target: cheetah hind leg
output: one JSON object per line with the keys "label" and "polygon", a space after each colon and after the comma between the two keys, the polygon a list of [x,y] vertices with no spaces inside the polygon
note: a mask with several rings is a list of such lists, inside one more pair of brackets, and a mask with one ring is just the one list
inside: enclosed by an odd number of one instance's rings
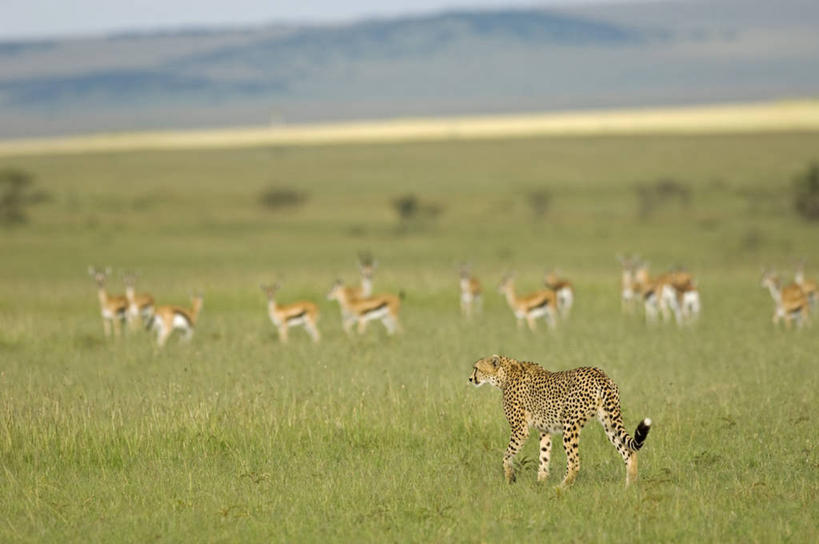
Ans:
{"label": "cheetah hind leg", "polygon": [[563,444],[567,459],[567,470],[564,478],[559,487],[564,489],[572,485],[580,469],[579,445],[579,434],[586,421],[585,419],[580,419],[571,424],[565,423],[563,431]]}

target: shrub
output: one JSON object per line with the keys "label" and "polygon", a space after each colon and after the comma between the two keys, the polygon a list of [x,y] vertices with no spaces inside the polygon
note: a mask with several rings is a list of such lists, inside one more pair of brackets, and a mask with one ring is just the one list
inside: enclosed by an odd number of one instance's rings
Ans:
{"label": "shrub", "polygon": [[288,187],[278,187],[274,186],[267,189],[260,194],[257,201],[264,207],[272,211],[290,208],[294,208],[303,205],[308,199],[309,195],[305,192],[296,190]]}
{"label": "shrub", "polygon": [[25,223],[28,219],[27,208],[32,205],[43,201],[47,199],[44,192],[32,192],[33,176],[27,172],[17,169],[9,168],[0,171],[0,225],[11,226]]}
{"label": "shrub", "polygon": [[686,207],[690,204],[691,192],[687,186],[680,182],[670,178],[662,178],[650,184],[640,184],[636,188],[639,204],[639,215],[644,218],[652,214],[656,208],[675,201],[681,205]]}
{"label": "shrub", "polygon": [[417,224],[423,221],[436,219],[443,211],[443,207],[435,203],[423,201],[413,194],[407,194],[392,200],[392,206],[399,218],[402,228],[406,228],[411,224]]}
{"label": "shrub", "polygon": [[550,191],[546,189],[530,191],[527,195],[527,201],[532,212],[536,218],[541,218],[545,216],[549,208],[551,202],[552,196]]}
{"label": "shrub", "polygon": [[805,171],[798,174],[794,179],[794,206],[798,214],[804,218],[810,220],[819,220],[819,163],[813,162]]}

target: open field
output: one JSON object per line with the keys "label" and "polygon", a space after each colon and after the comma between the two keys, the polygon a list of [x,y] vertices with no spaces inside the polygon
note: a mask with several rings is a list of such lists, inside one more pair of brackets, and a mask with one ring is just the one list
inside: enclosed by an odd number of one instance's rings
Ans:
{"label": "open field", "polygon": [[[759,287],[759,266],[773,263],[789,274],[793,257],[808,257],[808,276],[819,276],[819,229],[793,213],[790,179],[819,155],[819,132],[749,134],[592,136],[334,146],[274,147],[17,156],[0,159],[1,164],[31,171],[48,200],[32,208],[29,224],[0,232],[0,542],[111,541],[528,541],[814,542],[819,531],[819,457],[816,445],[819,325],[797,333],[771,329],[771,297]],[[549,485],[536,484],[536,439],[523,450],[519,483],[507,486],[500,461],[509,436],[498,391],[467,385],[473,360],[496,351],[555,370],[591,364],[604,368],[619,384],[626,426],[631,432],[643,416],[655,421],[640,458],[641,482],[626,491],[622,463],[596,422],[586,427],[580,443],[582,467],[574,488],[557,493],[566,458],[556,444]],[[205,290],[204,310],[193,342],[157,352],[142,331],[117,342],[103,340],[95,289],[85,270],[90,263],[142,270],[139,288],[152,291],[160,303],[184,303],[189,289]],[[651,259],[655,273],[681,262],[699,278],[705,310],[695,328],[653,327],[619,315],[617,252],[636,251]],[[375,292],[404,290],[403,336],[388,339],[377,324],[362,338],[347,339],[341,331],[338,308],[323,297],[335,277],[355,280],[355,252],[368,247],[379,258]],[[495,286],[503,272],[516,269],[521,291],[537,287],[545,267],[559,265],[578,287],[572,319],[555,334],[518,331]],[[314,347],[299,329],[285,348],[276,340],[258,283],[282,278],[282,300],[313,299],[320,305],[323,342]],[[485,314],[469,325],[458,317],[456,265],[468,259],[486,287]],[[399,225],[391,200],[414,193],[429,216]],[[300,206],[271,207],[270,190],[303,192]],[[678,187],[670,197],[657,188]],[[532,201],[546,209],[536,217]]]}
{"label": "open field", "polygon": [[240,148],[250,146],[321,145],[359,143],[387,143],[514,138],[541,136],[587,136],[653,134],[747,133],[819,130],[819,100],[802,100],[719,105],[506,115],[407,119],[392,120],[187,131],[120,133],[37,139],[0,140],[0,157],[50,153],[57,154],[159,150]]}

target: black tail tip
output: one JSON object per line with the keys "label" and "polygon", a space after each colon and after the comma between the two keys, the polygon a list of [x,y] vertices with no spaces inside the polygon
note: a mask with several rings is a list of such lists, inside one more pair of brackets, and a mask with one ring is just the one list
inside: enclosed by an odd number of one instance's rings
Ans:
{"label": "black tail tip", "polygon": [[646,418],[639,423],[635,432],[635,436],[634,438],[636,445],[641,446],[646,439],[651,427],[652,422],[650,418]]}

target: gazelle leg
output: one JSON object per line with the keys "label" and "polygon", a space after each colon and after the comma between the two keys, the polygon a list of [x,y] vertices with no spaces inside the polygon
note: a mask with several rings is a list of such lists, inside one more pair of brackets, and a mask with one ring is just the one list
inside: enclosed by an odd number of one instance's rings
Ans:
{"label": "gazelle leg", "polygon": [[359,335],[363,334],[365,332],[367,324],[367,320],[359,317],[358,322],[357,331]]}
{"label": "gazelle leg", "polygon": [[111,323],[109,319],[103,318],[103,322],[104,334],[106,338],[110,337],[111,335]]}
{"label": "gazelle leg", "polygon": [[319,342],[320,338],[320,334],[314,321],[308,321],[304,324],[307,331],[314,343]]}
{"label": "gazelle leg", "polygon": [[283,324],[278,327],[277,332],[278,330],[278,336],[281,343],[287,343],[288,339],[288,326],[285,324]]}
{"label": "gazelle leg", "polygon": [[534,332],[536,328],[535,318],[530,315],[527,315],[526,318],[527,323],[530,330]]}

